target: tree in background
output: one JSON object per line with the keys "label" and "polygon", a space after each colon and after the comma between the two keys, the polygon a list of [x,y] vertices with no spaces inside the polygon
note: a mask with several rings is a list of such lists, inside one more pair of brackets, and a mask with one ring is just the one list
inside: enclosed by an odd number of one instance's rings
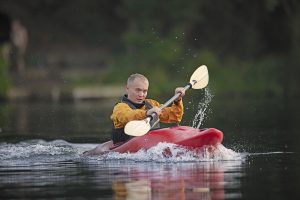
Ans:
{"label": "tree in background", "polygon": [[0,100],[6,99],[7,98],[7,94],[11,85],[11,83],[8,67],[8,59],[4,56],[8,53],[4,52],[6,51],[6,49],[4,45],[2,46],[0,46]]}

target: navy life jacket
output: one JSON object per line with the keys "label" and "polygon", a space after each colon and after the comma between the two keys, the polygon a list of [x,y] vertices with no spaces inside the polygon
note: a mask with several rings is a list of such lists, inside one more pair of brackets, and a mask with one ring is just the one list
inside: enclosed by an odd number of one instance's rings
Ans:
{"label": "navy life jacket", "polygon": [[[122,142],[125,142],[134,137],[132,136],[130,136],[126,134],[125,135],[124,128],[115,128],[113,125],[112,134],[112,139],[114,144]],[[125,103],[132,109],[138,109],[144,106],[144,104],[147,110],[148,110],[154,107],[148,102],[146,101],[145,100],[143,104],[135,104],[128,99],[127,96],[128,95],[124,95],[121,100],[120,103]],[[151,120],[150,123],[151,127],[158,119],[158,116],[157,116]],[[158,123],[156,123],[154,127],[150,128],[152,129],[156,129],[160,127],[159,121]]]}

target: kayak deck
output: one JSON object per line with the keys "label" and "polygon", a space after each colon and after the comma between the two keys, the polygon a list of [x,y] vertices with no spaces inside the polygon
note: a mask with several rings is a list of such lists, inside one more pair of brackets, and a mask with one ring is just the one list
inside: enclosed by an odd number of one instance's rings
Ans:
{"label": "kayak deck", "polygon": [[122,153],[128,152],[133,153],[138,151],[141,149],[148,149],[156,145],[161,142],[171,143],[187,147],[188,148],[198,148],[207,145],[216,145],[221,143],[223,139],[223,134],[220,130],[213,128],[201,129],[201,130],[186,126],[174,126],[174,127],[159,129],[150,131],[146,134],[142,136],[136,137],[121,145],[111,150]]}

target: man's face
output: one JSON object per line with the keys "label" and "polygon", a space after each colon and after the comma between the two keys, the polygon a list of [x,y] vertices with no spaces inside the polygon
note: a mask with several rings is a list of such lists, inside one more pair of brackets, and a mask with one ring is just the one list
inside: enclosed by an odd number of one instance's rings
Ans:
{"label": "man's face", "polygon": [[139,103],[137,104],[143,103],[147,95],[148,89],[149,84],[147,80],[142,79],[138,78],[135,78],[133,82],[129,83],[126,87],[126,91],[128,95],[128,99],[134,103]]}

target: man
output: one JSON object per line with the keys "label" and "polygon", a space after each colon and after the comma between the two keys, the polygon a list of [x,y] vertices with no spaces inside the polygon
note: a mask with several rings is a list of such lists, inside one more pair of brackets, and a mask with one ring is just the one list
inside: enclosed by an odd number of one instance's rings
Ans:
{"label": "man", "polygon": [[178,123],[181,121],[183,114],[183,105],[182,98],[185,94],[185,91],[183,87],[179,87],[175,89],[175,94],[180,93],[180,96],[176,99],[172,105],[161,110],[160,108],[159,108],[161,104],[154,100],[150,99],[146,99],[148,91],[149,83],[148,79],[144,76],[140,74],[133,74],[128,78],[126,88],[125,86],[126,94],[122,98],[120,102],[115,105],[112,112],[111,119],[113,123],[112,140],[105,143],[99,145],[94,149],[90,151],[84,153],[84,155],[94,155],[99,154],[112,148],[116,147],[132,138],[130,136],[124,133],[124,129],[125,125],[130,121],[135,120],[142,120],[151,114],[156,113],[156,117],[153,118],[150,123],[157,125],[152,128],[158,128],[160,124],[157,123],[158,117],[160,122],[167,123]]}
{"label": "man", "polygon": [[[114,144],[122,143],[130,139],[130,136],[124,133],[124,128],[126,124],[130,121],[135,120],[142,120],[153,113],[156,113],[160,121],[164,123],[178,123],[181,121],[183,114],[183,109],[182,96],[184,96],[185,92],[184,88],[176,88],[175,93],[180,93],[180,97],[169,107],[162,110],[159,108],[161,104],[154,100],[150,99],[146,99],[148,91],[149,84],[148,79],[144,76],[140,74],[132,74],[128,79],[126,87],[126,93],[118,104],[115,105],[111,118],[113,122],[114,128],[113,126],[112,139]],[[150,123],[154,123],[158,120],[155,117]],[[160,126],[156,126],[153,128],[157,128]]]}

